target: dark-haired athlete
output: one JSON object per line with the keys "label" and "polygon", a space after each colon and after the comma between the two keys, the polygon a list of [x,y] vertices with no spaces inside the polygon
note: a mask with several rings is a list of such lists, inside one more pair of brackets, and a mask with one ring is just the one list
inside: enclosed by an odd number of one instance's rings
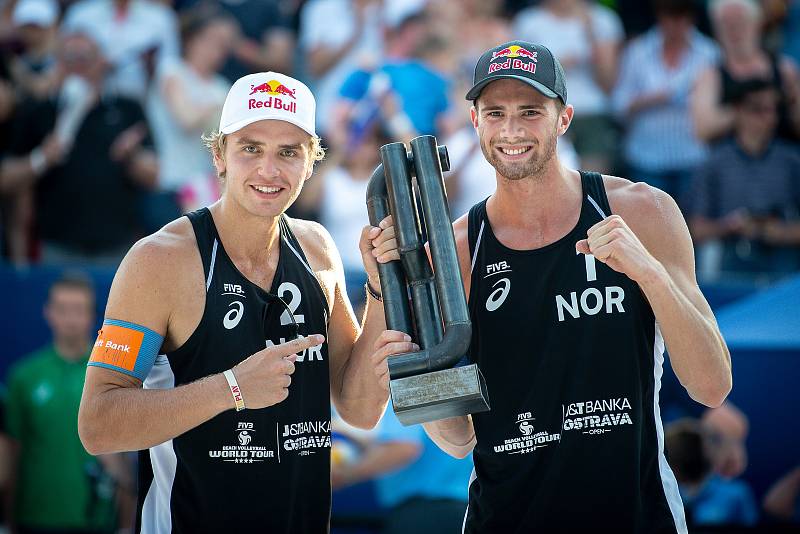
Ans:
{"label": "dark-haired athlete", "polygon": [[677,376],[693,398],[709,406],[719,406],[731,388],[730,357],[710,309],[695,281],[692,244],[683,218],[672,198],[655,188],[619,178],[570,170],[561,166],[556,153],[557,138],[566,132],[574,113],[567,101],[563,69],[546,47],[516,40],[489,51],[480,58],[475,71],[475,84],[466,97],[475,102],[471,112],[484,155],[496,170],[497,191],[453,224],[463,277],[469,300],[473,330],[470,356],[485,375],[491,403],[489,412],[427,424],[425,429],[444,450],[459,457],[472,450],[475,466],[465,524],[465,532],[507,533],[520,532],[687,532],[676,481],[665,459],[658,399],[665,341]]}

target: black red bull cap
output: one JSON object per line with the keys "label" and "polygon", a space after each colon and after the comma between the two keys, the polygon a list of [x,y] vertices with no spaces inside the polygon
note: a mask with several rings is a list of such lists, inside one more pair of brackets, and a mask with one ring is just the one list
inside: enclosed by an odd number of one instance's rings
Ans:
{"label": "black red bull cap", "polygon": [[527,83],[549,98],[559,98],[565,105],[567,101],[567,93],[564,69],[548,48],[542,45],[519,40],[515,40],[500,45],[487,51],[481,56],[476,65],[474,75],[474,85],[465,96],[467,100],[475,101],[485,86],[498,79],[514,79]]}

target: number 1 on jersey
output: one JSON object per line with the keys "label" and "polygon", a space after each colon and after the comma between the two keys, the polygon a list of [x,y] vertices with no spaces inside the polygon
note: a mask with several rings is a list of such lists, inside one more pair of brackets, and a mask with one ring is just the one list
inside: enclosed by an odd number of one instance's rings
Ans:
{"label": "number 1 on jersey", "polygon": [[[584,257],[585,261],[586,275],[587,282],[595,281],[597,280],[596,269],[596,260],[593,254],[585,254]],[[581,254],[578,251],[577,254]]]}

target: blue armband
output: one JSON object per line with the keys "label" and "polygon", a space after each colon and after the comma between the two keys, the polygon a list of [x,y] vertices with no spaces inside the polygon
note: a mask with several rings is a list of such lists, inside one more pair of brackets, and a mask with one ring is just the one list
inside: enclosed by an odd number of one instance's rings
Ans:
{"label": "blue armband", "polygon": [[88,365],[111,369],[134,377],[144,381],[153,366],[163,341],[163,336],[143,326],[119,320],[106,319],[95,342]]}

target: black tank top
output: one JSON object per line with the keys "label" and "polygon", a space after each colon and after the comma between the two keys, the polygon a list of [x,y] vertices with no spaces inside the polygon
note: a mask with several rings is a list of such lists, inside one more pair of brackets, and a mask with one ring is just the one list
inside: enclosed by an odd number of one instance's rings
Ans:
{"label": "black tank top", "polygon": [[670,533],[687,531],[676,481],[665,460],[658,400],[664,345],[652,311],[636,283],[588,255],[576,254],[575,243],[586,236],[589,228],[611,213],[601,175],[581,172],[583,199],[579,222],[564,238],[536,250],[513,250],[502,245],[494,235],[486,213],[486,200],[471,209],[469,215],[469,241],[472,258],[471,285],[469,302],[473,331],[469,357],[483,371],[491,400],[491,411],[473,415],[477,443],[473,455],[475,469],[470,484],[465,530],[470,533],[555,532],[613,532]]}
{"label": "black tank top", "polygon": [[[221,532],[315,533],[328,532],[330,513],[330,394],[327,342],[298,355],[287,400],[265,409],[223,412],[205,423],[168,442],[140,453],[139,498],[139,530],[146,533],[180,532],[184,533]],[[281,343],[293,333],[290,313],[271,295],[278,295],[289,307],[302,335],[327,334],[328,308],[324,294],[284,216],[280,219],[280,259],[269,294],[248,280],[238,270],[225,251],[208,208],[188,214],[195,233],[205,273],[206,301],[201,322],[183,346],[158,358],[144,384],[144,388],[167,388],[182,385],[230,368],[266,346]]]}

